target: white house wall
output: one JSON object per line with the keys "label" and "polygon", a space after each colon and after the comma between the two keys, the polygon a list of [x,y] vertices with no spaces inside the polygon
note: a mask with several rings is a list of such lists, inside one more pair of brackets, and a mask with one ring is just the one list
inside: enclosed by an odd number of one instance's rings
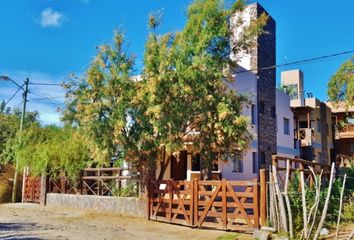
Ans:
{"label": "white house wall", "polygon": [[[295,149],[294,146],[294,120],[293,113],[290,108],[290,99],[289,95],[277,89],[276,92],[276,106],[277,128],[277,154],[286,157],[293,158],[300,155],[299,146]],[[289,119],[289,135],[284,134],[284,118]]]}
{"label": "white house wall", "polygon": [[[244,106],[242,113],[242,115],[249,117],[249,129],[253,135],[253,140],[250,145],[248,149],[243,153],[243,172],[233,172],[233,162],[219,162],[219,169],[222,173],[222,177],[227,179],[234,180],[243,180],[255,178],[257,177],[258,167],[258,150],[257,131],[258,127],[257,122],[258,117],[257,98],[256,94],[257,92],[257,78],[255,74],[249,71],[244,71],[245,69],[240,67],[236,72],[242,72],[235,75],[235,83],[229,86],[233,89],[239,94],[243,94],[247,95],[252,104],[255,106],[254,112],[255,120],[255,124],[251,124],[251,105]],[[256,152],[256,158],[257,166],[256,173],[253,173],[253,165],[252,152]]]}

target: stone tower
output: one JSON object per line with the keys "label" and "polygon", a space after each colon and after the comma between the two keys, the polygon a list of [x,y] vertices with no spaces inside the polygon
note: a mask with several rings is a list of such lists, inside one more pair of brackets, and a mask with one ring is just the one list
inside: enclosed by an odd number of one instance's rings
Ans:
{"label": "stone tower", "polygon": [[276,24],[274,20],[259,3],[254,3],[247,6],[243,13],[234,15],[231,22],[231,27],[233,27],[233,36],[235,41],[242,33],[242,27],[235,27],[235,23],[240,19],[242,19],[243,25],[249,24],[254,19],[260,17],[262,13],[266,13],[268,16],[268,21],[265,27],[264,26],[265,33],[256,39],[256,46],[249,52],[241,52],[238,56],[230,56],[236,60],[241,71],[251,71],[257,78],[257,93],[258,125],[257,133],[258,153],[260,166],[266,167],[271,161],[271,156],[277,153],[276,126],[276,95],[275,90],[276,70],[275,66],[276,62]]}

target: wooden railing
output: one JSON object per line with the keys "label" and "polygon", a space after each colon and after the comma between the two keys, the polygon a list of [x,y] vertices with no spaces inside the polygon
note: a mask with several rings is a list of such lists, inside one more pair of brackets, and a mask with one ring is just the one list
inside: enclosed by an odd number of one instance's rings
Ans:
{"label": "wooden railing", "polygon": [[301,142],[301,146],[311,146],[313,141],[314,141],[314,130],[311,128],[301,128],[298,130],[298,134],[296,135]]}
{"label": "wooden railing", "polygon": [[303,171],[307,179],[311,183],[313,183],[314,179],[309,168],[311,166],[316,174],[320,174],[322,171],[322,176],[325,177],[329,177],[330,175],[331,166],[329,165],[302,159],[295,159],[283,157],[284,156],[273,155],[272,158],[272,163],[277,169],[280,187],[283,187],[285,182],[284,179],[285,178],[286,164],[287,160],[289,160],[290,164],[290,172],[291,174],[297,171]]}
{"label": "wooden railing", "polygon": [[224,179],[220,181],[213,180],[203,181],[199,180],[187,181],[175,181],[171,180],[153,181],[149,184],[148,212],[149,219],[198,227],[205,227],[218,229],[231,230],[247,231],[259,228],[259,188],[257,180],[249,181],[228,181]]}
{"label": "wooden railing", "polygon": [[59,178],[49,181],[49,192],[53,193],[76,194],[106,196],[119,195],[123,194],[122,190],[128,187],[135,188],[131,190],[136,192],[137,195],[139,191],[139,182],[134,178],[130,175],[126,175],[131,169],[113,168],[87,168],[75,179],[71,179],[62,174]]}
{"label": "wooden railing", "polygon": [[354,124],[347,124],[342,128],[341,127],[340,132],[354,132]]}

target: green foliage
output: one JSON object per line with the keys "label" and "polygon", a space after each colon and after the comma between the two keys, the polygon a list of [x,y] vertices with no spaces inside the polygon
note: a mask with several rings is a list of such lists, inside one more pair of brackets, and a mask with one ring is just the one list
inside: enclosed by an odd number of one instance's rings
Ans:
{"label": "green foliage", "polygon": [[[294,232],[298,238],[299,237],[303,228],[303,218],[302,203],[301,192],[299,191],[300,181],[299,173],[296,173],[289,186],[289,195],[293,219],[294,228]],[[338,215],[339,211],[340,199],[340,194],[342,186],[342,179],[338,178],[333,184],[326,217],[325,227],[330,227],[334,226],[337,222]],[[341,222],[345,222],[349,221],[354,217],[353,212],[353,207],[351,195],[353,194],[353,190],[345,191],[344,200],[344,206],[342,213],[343,218],[342,218]],[[327,194],[328,189],[324,183],[321,187],[320,200],[316,217],[316,219],[320,219],[322,212]],[[308,214],[315,201],[315,188],[306,188],[306,195],[307,212]],[[315,227],[316,227],[318,223],[316,220]],[[347,181],[346,186],[350,186]]]}
{"label": "green foliage", "polygon": [[213,158],[211,152],[225,153],[245,149],[252,138],[248,128],[248,119],[241,115],[242,108],[248,103],[247,98],[237,93],[228,86],[234,82],[232,75],[236,62],[230,59],[231,53],[235,55],[240,51],[248,51],[257,44],[256,37],[263,33],[263,27],[267,20],[267,16],[263,15],[258,19],[253,20],[249,26],[243,26],[243,33],[237,43],[231,37],[230,19],[234,13],[244,11],[244,1],[239,1],[230,9],[225,8],[223,0],[195,0],[188,8],[186,25],[180,32],[158,35],[158,28],[161,23],[161,12],[150,14],[148,22],[150,30],[145,47],[143,74],[140,79],[136,81],[130,78],[133,66],[133,58],[124,53],[123,48],[124,37],[120,32],[116,32],[113,44],[101,46],[84,79],[73,79],[68,84],[68,101],[64,119],[67,123],[76,125],[96,143],[98,153],[104,153],[103,160],[118,155],[117,148],[124,153],[124,157],[129,160],[139,159],[141,164],[147,163],[152,169],[162,146],[170,154],[182,150],[186,134],[194,129],[200,134],[194,141],[195,149],[200,152],[203,160],[210,170]]}
{"label": "green foliage", "polygon": [[351,59],[343,63],[334,75],[333,75],[328,83],[328,95],[331,101],[338,103],[344,103],[346,107],[354,106],[354,55]]}
{"label": "green foliage", "polygon": [[12,159],[18,159],[19,167],[21,169],[28,165],[32,175],[40,175],[44,172],[53,177],[57,176],[61,172],[65,172],[68,177],[72,178],[76,178],[80,170],[86,167],[90,164],[90,153],[87,140],[74,129],[68,127],[64,128],[61,128],[54,126],[41,127],[35,124],[33,124],[22,133],[20,142],[16,141],[12,142],[11,148],[6,149],[10,152],[7,152],[8,158],[12,155]]}
{"label": "green foliage", "polygon": [[340,221],[347,223],[353,223],[354,221],[354,203],[352,199],[351,200],[343,205],[342,216],[342,220]]}
{"label": "green foliage", "polygon": [[138,182],[128,182],[128,183],[125,187],[121,187],[121,189],[116,188],[118,187],[113,187],[112,190],[112,192],[114,196],[123,197],[138,197],[139,195],[139,186]]}
{"label": "green foliage", "polygon": [[127,117],[130,108],[129,103],[132,98],[135,86],[130,77],[132,71],[134,58],[125,54],[123,49],[124,37],[122,33],[118,31],[115,32],[112,45],[103,45],[99,47],[99,51],[96,57],[91,64],[84,79],[78,79],[74,75],[66,85],[67,89],[67,108],[64,114],[63,120],[68,124],[73,124],[79,126],[81,132],[94,141],[94,158],[98,160],[101,164],[109,162],[112,156],[116,155],[117,144],[128,143],[124,140],[127,138],[129,129],[126,128],[129,125]]}
{"label": "green foliage", "polygon": [[[9,155],[8,153],[13,144],[16,144],[18,141],[17,132],[19,131],[20,123],[21,111],[18,109],[13,109],[6,107],[4,101],[0,105],[0,164],[4,164],[9,162],[13,162],[13,155]],[[38,112],[26,112],[25,118],[24,127],[27,127],[33,123],[38,124]]]}

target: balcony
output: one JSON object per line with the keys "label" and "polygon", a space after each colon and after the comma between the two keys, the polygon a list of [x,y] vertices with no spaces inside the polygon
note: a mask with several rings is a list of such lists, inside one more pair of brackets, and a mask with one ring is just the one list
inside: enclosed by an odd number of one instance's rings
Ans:
{"label": "balcony", "polygon": [[339,134],[339,138],[354,138],[354,124],[347,124],[342,128],[340,129]]}
{"label": "balcony", "polygon": [[301,147],[305,147],[312,146],[312,145],[314,138],[314,129],[310,128],[299,128],[297,132],[297,137],[301,142]]}

